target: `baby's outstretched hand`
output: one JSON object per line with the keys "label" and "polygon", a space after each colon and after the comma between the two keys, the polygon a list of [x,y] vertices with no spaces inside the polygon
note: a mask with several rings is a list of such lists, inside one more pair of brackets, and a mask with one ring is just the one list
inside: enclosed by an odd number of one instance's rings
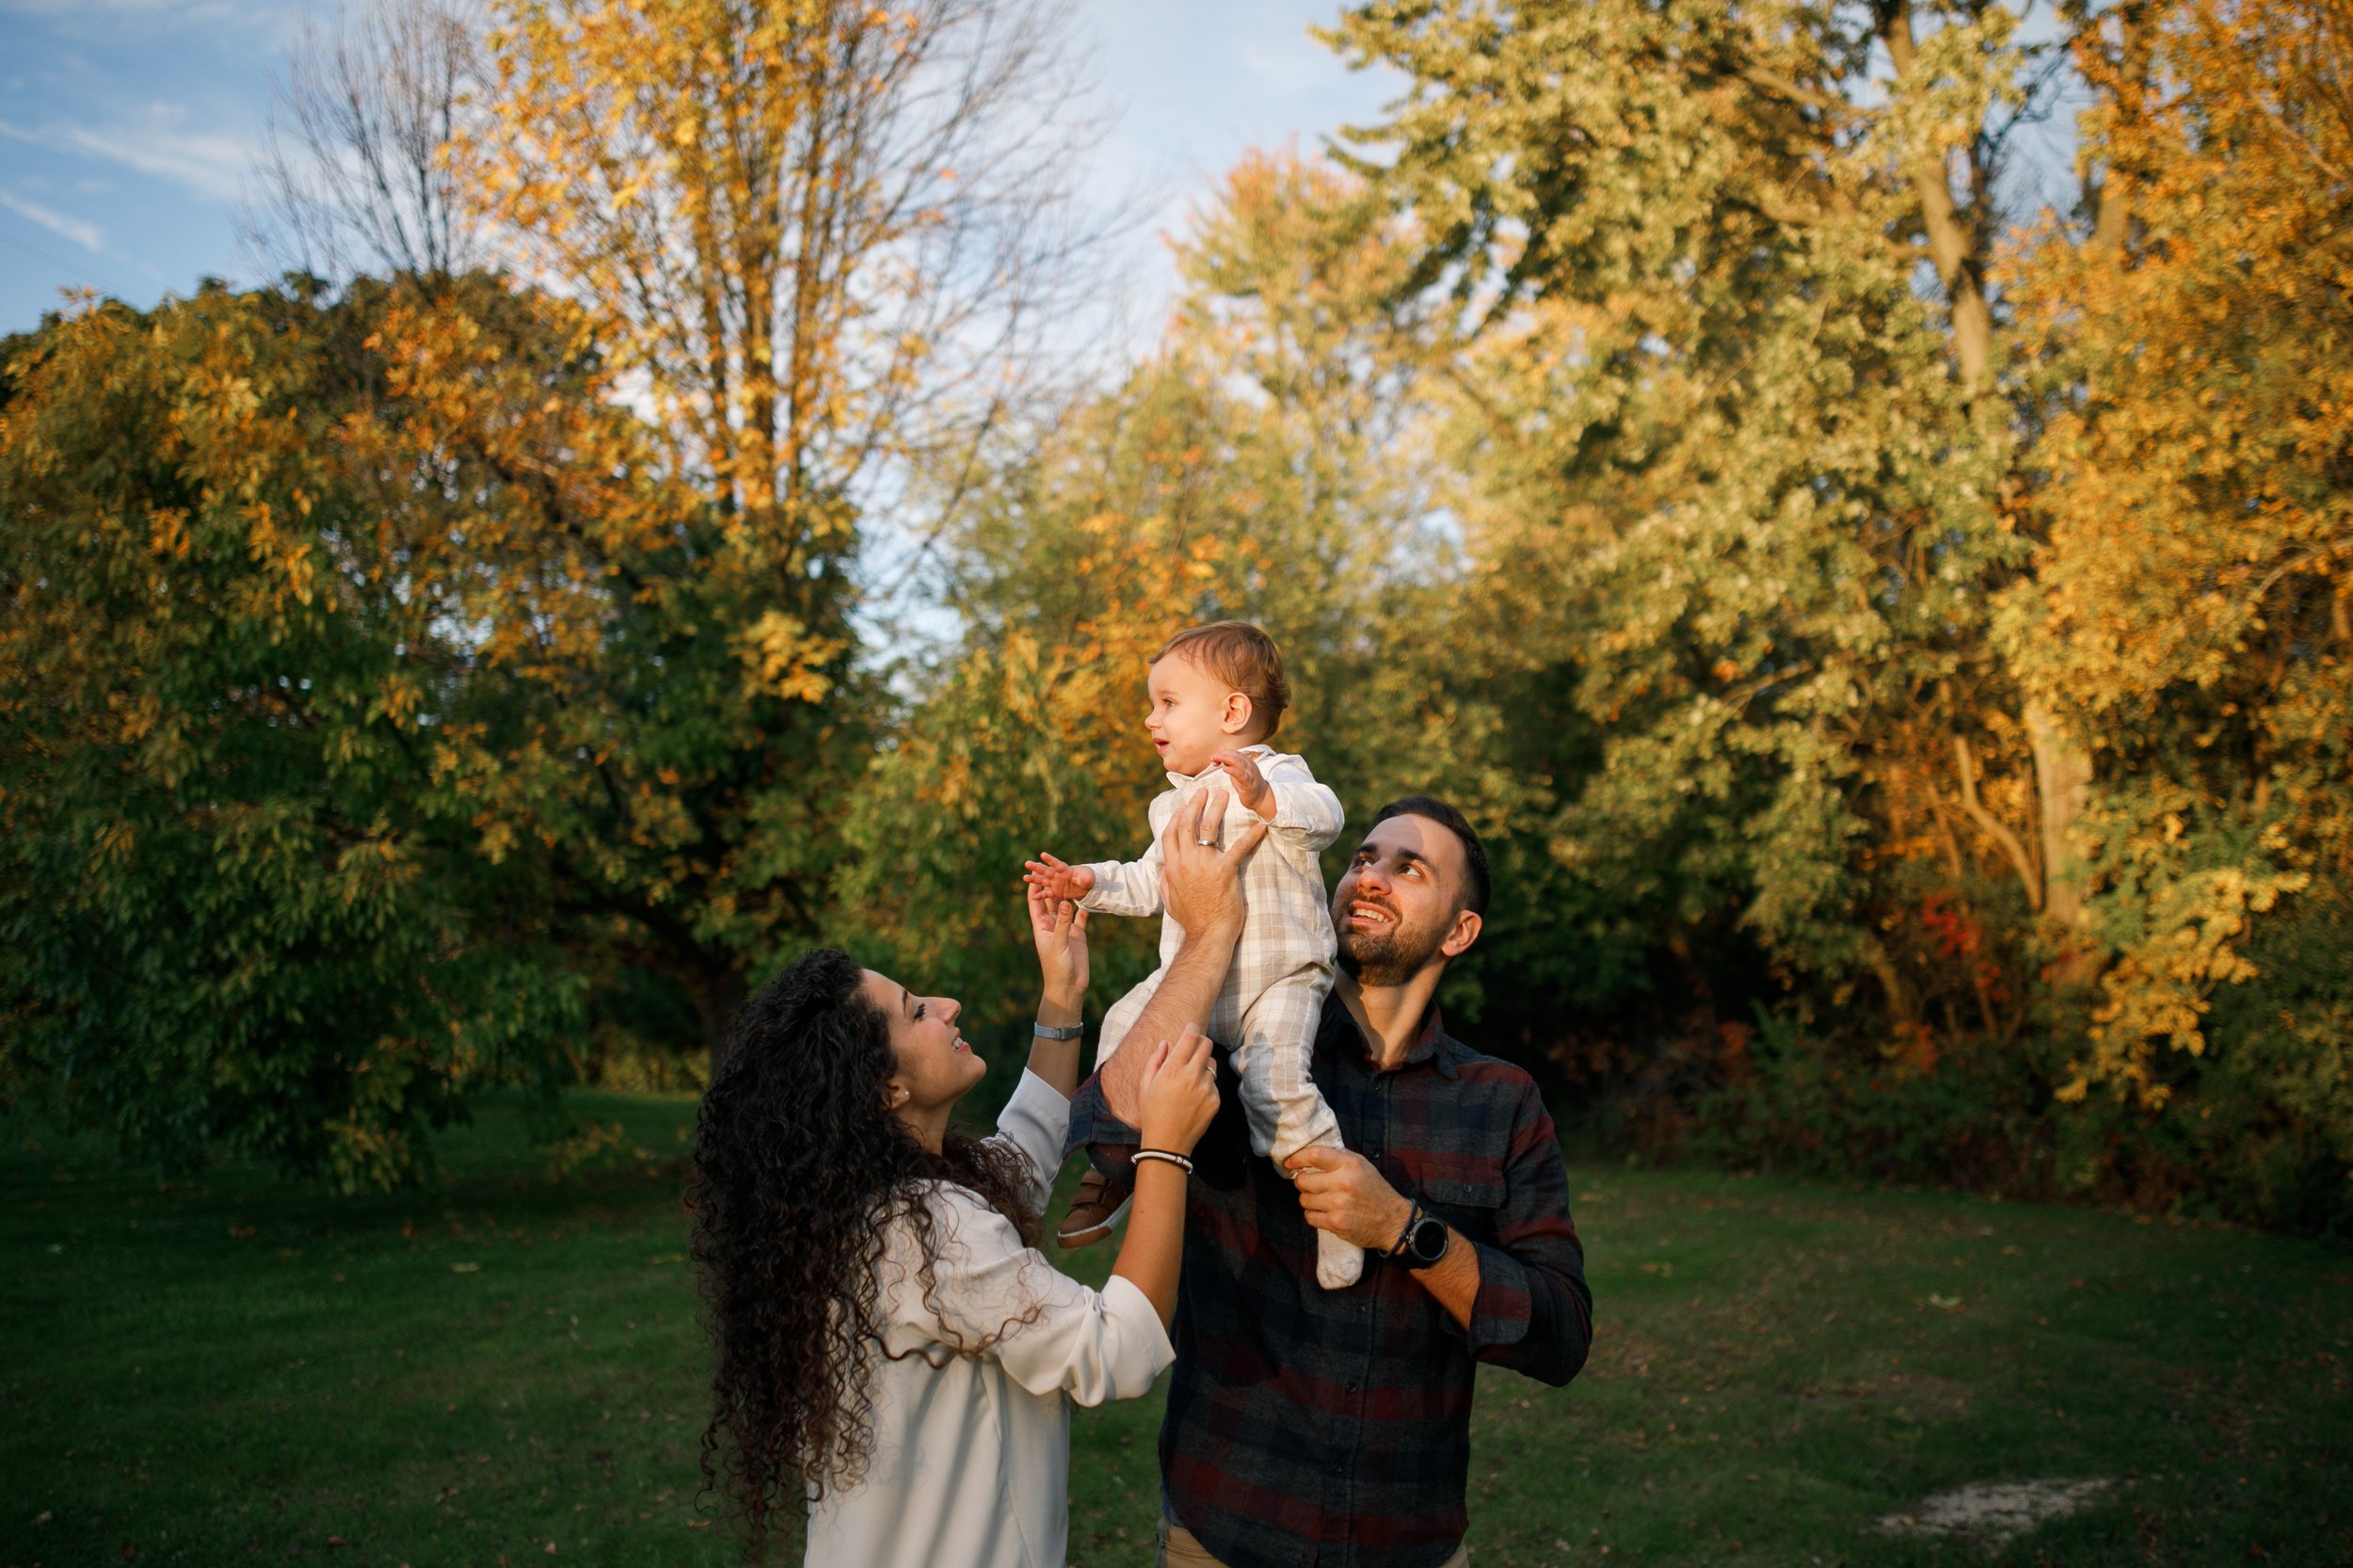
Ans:
{"label": "baby's outstretched hand", "polygon": [[1039,859],[1025,862],[1024,883],[1039,889],[1047,898],[1076,901],[1083,898],[1094,888],[1095,878],[1092,871],[1082,866],[1070,866],[1050,854],[1042,853]]}
{"label": "baby's outstretched hand", "polygon": [[1272,819],[1273,801],[1272,790],[1254,758],[1241,751],[1229,749],[1217,752],[1212,759],[1212,763],[1225,773],[1233,786],[1236,796],[1241,806]]}

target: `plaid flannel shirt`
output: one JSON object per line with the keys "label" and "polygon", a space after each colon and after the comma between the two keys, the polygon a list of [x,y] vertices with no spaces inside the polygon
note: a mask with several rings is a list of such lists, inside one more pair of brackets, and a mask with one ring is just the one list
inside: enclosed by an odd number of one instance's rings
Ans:
{"label": "plaid flannel shirt", "polygon": [[[1591,1305],[1556,1130],[1528,1073],[1448,1037],[1433,1006],[1418,1042],[1396,1070],[1379,1072],[1346,1006],[1334,996],[1321,1011],[1313,1069],[1350,1148],[1367,1157],[1401,1193],[1418,1200],[1477,1248],[1481,1281],[1467,1332],[1402,1267],[1372,1256],[1359,1286],[1328,1292],[1315,1283],[1316,1243],[1291,1184],[1267,1160],[1251,1159],[1229,1064],[1219,1054],[1223,1105],[1194,1153],[1179,1300],[1172,1334],[1176,1356],[1159,1448],[1168,1512],[1228,1568],[1436,1568],[1464,1540],[1475,1363],[1490,1361],[1559,1386],[1581,1369],[1591,1340]],[[1136,1136],[1112,1116],[1091,1079],[1073,1104],[1069,1139],[1108,1167],[1126,1159]]]}

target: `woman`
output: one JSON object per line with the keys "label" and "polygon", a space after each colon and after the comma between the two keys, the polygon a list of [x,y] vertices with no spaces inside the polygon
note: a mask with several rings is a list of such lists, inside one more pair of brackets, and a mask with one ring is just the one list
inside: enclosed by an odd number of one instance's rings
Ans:
{"label": "woman", "polygon": [[[696,1246],[720,1359],[703,1465],[745,1512],[755,1559],[761,1557],[779,1516],[808,1511],[807,1563],[880,1568],[1062,1568],[1067,1527],[1068,1403],[1141,1396],[1174,1355],[1168,1339],[1182,1242],[1185,1171],[1173,1160],[1140,1160],[1134,1208],[1112,1277],[1099,1294],[1058,1273],[1032,1246],[1061,1153],[1078,1072],[1079,1042],[1040,1037],[992,1139],[954,1131],[950,1112],[984,1069],[956,1029],[957,1001],[916,995],[834,950],[817,950],[760,988],[735,1019],[728,1054],[702,1102],[690,1196]],[[1218,1105],[1208,1041],[1192,1031],[1152,1053],[1141,1128],[1144,1147],[1186,1156]],[[1029,910],[1044,978],[1040,1030],[1077,1025],[1088,975],[1084,913],[1032,893]]]}

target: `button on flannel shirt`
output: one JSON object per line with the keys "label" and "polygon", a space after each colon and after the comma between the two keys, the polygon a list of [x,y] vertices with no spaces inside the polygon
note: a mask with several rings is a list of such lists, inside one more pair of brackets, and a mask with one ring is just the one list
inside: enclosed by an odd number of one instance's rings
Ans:
{"label": "button on flannel shirt", "polygon": [[[1405,1269],[1371,1256],[1360,1285],[1332,1293],[1315,1284],[1316,1243],[1292,1186],[1269,1161],[1250,1158],[1230,1065],[1219,1052],[1222,1108],[1194,1151],[1180,1293],[1172,1336],[1177,1353],[1159,1449],[1168,1512],[1228,1568],[1436,1568],[1464,1540],[1475,1363],[1485,1360],[1559,1386],[1581,1369],[1591,1340],[1591,1305],[1556,1130],[1528,1073],[1448,1037],[1433,1006],[1417,1043],[1397,1070],[1377,1072],[1353,1018],[1336,996],[1323,1004],[1312,1068],[1350,1148],[1367,1157],[1402,1195],[1417,1199],[1478,1249],[1481,1283],[1466,1332]],[[1073,1104],[1069,1140],[1108,1168],[1125,1160],[1136,1135],[1112,1118],[1091,1079]]]}

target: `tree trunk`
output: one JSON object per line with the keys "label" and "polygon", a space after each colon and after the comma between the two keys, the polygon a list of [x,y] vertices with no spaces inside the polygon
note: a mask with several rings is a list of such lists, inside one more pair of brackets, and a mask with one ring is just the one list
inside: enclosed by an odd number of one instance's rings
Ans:
{"label": "tree trunk", "polygon": [[[1984,277],[1985,262],[1979,223],[1953,200],[1949,169],[1943,156],[1924,155],[1914,159],[1910,170],[1934,266],[1947,296],[1953,348],[1962,392],[1973,400],[1989,386],[1993,343],[1993,325]],[[1879,15],[1881,38],[1899,79],[1911,71],[1917,50],[1910,0],[1883,0]],[[1984,192],[1972,190],[1973,202],[1982,202]]]}
{"label": "tree trunk", "polygon": [[2092,955],[2089,945],[2084,871],[2067,838],[2088,805],[2092,768],[2088,749],[2062,727],[2051,710],[2040,700],[2028,700],[2022,714],[2035,762],[2044,892],[2043,913],[2068,932],[2069,956],[2061,961],[2060,978],[2072,980],[2087,979]]}
{"label": "tree trunk", "polygon": [[[2146,5],[2133,0],[2117,8],[2122,41],[2119,56],[2117,116],[2123,121],[2137,120],[2140,116],[2153,56],[2153,31]],[[2121,267],[2130,234],[2131,209],[2135,182],[2130,171],[2112,163],[2105,168],[2091,200],[2093,230],[2089,241],[2089,249]]]}
{"label": "tree trunk", "polygon": [[750,993],[743,972],[731,967],[706,971],[688,982],[698,1016],[711,1067],[714,1076],[726,1052],[729,1021]]}
{"label": "tree trunk", "polygon": [[[2067,839],[2087,806],[2093,771],[2089,751],[2042,701],[2030,698],[2022,714],[2035,763],[2044,888],[2043,914],[2063,928],[2065,945],[2056,976],[2064,983],[2089,980],[2096,959],[2089,936],[2084,871]],[[2153,58],[2153,34],[2147,6],[2129,0],[2118,8],[2121,32],[2116,111],[2127,120],[2139,116]],[[2110,164],[2094,193],[2093,227],[2088,244],[2091,252],[2120,269],[2126,264],[2134,182],[2128,170]]]}

